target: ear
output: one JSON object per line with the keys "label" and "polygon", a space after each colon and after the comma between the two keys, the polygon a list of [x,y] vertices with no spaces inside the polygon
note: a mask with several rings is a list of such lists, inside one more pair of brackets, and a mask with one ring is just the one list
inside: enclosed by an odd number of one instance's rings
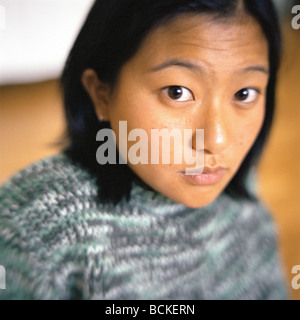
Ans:
{"label": "ear", "polygon": [[81,80],[84,87],[93,103],[96,113],[98,117],[102,121],[109,121],[109,114],[108,110],[110,90],[110,86],[100,81],[98,77],[96,72],[92,69],[87,69],[83,72]]}

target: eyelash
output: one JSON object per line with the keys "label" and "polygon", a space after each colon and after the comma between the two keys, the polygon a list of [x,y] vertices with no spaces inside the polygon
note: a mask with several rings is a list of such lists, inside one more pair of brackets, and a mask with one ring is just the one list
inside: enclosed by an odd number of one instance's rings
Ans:
{"label": "eyelash", "polygon": [[[162,90],[166,96],[167,96],[171,99],[177,102],[185,102],[195,100],[194,97],[193,93],[187,88],[186,87],[173,85],[174,86],[169,86],[162,89]],[[177,98],[172,98],[170,95],[170,90],[172,90],[173,88],[174,91],[178,90],[179,92],[179,89],[182,93],[181,97]],[[189,98],[183,100],[179,100],[182,99],[182,95],[187,95],[187,93],[190,98]]]}
{"label": "eyelash", "polygon": [[[250,104],[256,100],[258,95],[261,94],[260,90],[259,90],[255,88],[244,88],[238,91],[234,94],[234,98],[239,102],[245,104]],[[244,93],[246,91],[248,92],[248,96],[250,95],[251,97],[251,94],[249,92],[250,91],[255,94],[254,98],[250,101],[244,102],[246,101],[248,97],[245,100],[242,100],[238,99],[237,96],[240,93]]]}
{"label": "eyelash", "polygon": [[[174,86],[163,87],[162,92],[172,100],[173,100],[177,102],[185,102],[195,100],[194,96],[192,92],[192,91],[185,87],[181,86],[173,85]],[[250,88],[245,87],[238,91],[234,94],[234,99],[238,102],[244,104],[250,104],[256,100],[258,95],[261,94],[260,90],[256,89],[258,88],[254,88],[248,87]],[[170,96],[170,90],[172,90],[172,88],[175,92],[176,90],[181,92],[182,93],[180,97],[176,99],[176,98]],[[238,93],[239,94],[245,94],[243,93],[247,92],[247,96],[245,100],[237,98]],[[246,101],[251,94],[251,92],[253,96],[253,92],[255,94],[254,98],[250,101]],[[184,94],[187,94],[191,97],[183,100],[180,100]]]}

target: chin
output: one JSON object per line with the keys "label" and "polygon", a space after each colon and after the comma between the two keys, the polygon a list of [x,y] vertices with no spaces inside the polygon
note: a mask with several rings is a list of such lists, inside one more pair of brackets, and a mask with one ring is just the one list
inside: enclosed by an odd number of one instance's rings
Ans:
{"label": "chin", "polygon": [[200,199],[202,198],[194,199],[185,199],[177,200],[177,202],[178,202],[189,208],[194,209],[201,208],[209,205],[216,200],[217,197],[211,197],[213,198],[205,199]]}
{"label": "chin", "polygon": [[180,196],[176,199],[173,199],[176,201],[188,207],[193,209],[205,207],[209,205],[215,201],[220,195],[221,194],[223,189],[216,191],[218,190],[212,190],[204,192],[200,192],[188,194],[186,192],[185,196]]}

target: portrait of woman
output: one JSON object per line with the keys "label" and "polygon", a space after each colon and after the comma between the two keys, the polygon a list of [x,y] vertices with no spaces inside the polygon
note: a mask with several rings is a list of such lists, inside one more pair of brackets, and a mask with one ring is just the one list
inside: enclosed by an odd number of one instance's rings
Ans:
{"label": "portrait of woman", "polygon": [[[276,92],[282,49],[280,23],[274,4],[269,0],[95,0],[70,51],[59,80],[66,126],[61,151],[41,159],[14,174],[0,187],[0,264],[6,268],[6,289],[0,292],[0,299],[59,299],[144,300],[180,299],[193,300],[278,300],[289,299],[287,280],[278,243],[278,229],[269,207],[260,197],[257,187],[258,166],[272,129],[276,107]],[[153,134],[158,134],[155,146]],[[165,155],[170,161],[164,162]]]}

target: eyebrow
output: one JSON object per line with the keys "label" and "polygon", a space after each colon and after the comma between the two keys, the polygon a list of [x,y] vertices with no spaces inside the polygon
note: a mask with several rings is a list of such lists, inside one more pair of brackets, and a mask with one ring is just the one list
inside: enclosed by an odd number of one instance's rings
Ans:
{"label": "eyebrow", "polygon": [[[187,61],[181,60],[172,59],[164,62],[158,65],[151,69],[151,72],[155,72],[171,67],[176,66],[183,67],[196,72],[199,73],[203,73],[204,69],[202,66]],[[240,73],[259,72],[269,75],[269,70],[265,67],[261,65],[254,65],[240,70]]]}
{"label": "eyebrow", "polygon": [[203,68],[200,66],[196,64],[192,63],[182,60],[171,59],[164,62],[151,69],[151,72],[156,72],[173,66],[177,66],[184,67],[190,69],[194,71],[201,72],[203,71]]}
{"label": "eyebrow", "polygon": [[243,74],[244,73],[253,72],[261,72],[269,76],[269,70],[263,66],[262,66],[256,65],[258,66],[251,66],[244,69],[242,69]]}

